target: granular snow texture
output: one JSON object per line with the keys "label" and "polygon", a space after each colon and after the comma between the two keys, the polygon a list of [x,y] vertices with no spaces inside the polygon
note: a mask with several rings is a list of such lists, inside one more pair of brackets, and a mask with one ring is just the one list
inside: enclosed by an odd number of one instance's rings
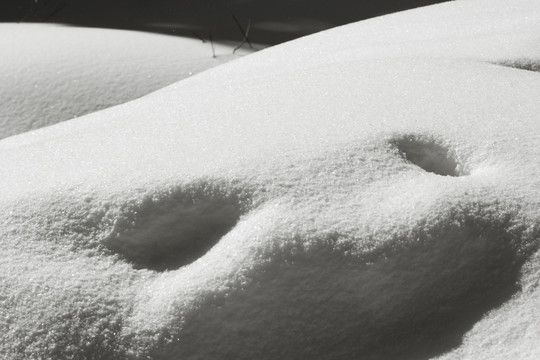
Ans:
{"label": "granular snow texture", "polygon": [[[199,40],[126,31],[69,27],[44,24],[0,24],[0,47],[2,51],[0,66],[0,138],[6,137],[53,124],[135,99],[194,74],[238,57],[232,54],[233,47],[215,44],[214,55],[210,43],[203,43]],[[238,54],[247,53],[241,49]]]}
{"label": "granular snow texture", "polygon": [[1,166],[0,226],[0,353],[5,359],[194,359],[539,359],[539,287],[540,181],[539,74],[534,70],[540,62],[540,6],[536,0],[474,0],[447,3],[344,26],[259,52],[211,69],[127,104],[0,141]]}

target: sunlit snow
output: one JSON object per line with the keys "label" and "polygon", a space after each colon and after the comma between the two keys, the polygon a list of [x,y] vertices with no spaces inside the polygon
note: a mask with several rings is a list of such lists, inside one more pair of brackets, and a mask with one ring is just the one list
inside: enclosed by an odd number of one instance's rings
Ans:
{"label": "sunlit snow", "polygon": [[0,141],[1,183],[0,354],[7,359],[535,359],[540,358],[540,294],[538,290],[540,215],[540,73],[540,4],[534,0],[471,0],[456,1],[347,25],[248,55],[188,78],[129,103]]}
{"label": "sunlit snow", "polygon": [[2,53],[0,65],[0,138],[46,126],[129,101],[206,69],[236,58],[247,50],[242,49],[233,55],[233,47],[220,44],[203,43],[198,40],[126,31],[82,28],[45,24],[0,24],[0,46]]}

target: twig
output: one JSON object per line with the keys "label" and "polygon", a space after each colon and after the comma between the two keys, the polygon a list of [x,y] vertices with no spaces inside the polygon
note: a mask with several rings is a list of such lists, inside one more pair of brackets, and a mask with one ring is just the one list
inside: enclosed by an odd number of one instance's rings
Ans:
{"label": "twig", "polygon": [[[53,17],[62,10],[64,9],[64,8],[67,4],[69,0],[65,0],[67,1],[61,1],[51,13],[42,20],[44,23]],[[47,3],[47,1],[45,4],[46,7]]]}
{"label": "twig", "polygon": [[213,35],[212,31],[209,31],[209,39],[211,44],[212,52],[213,55],[211,56],[214,58],[216,58],[214,46],[213,41]]}
{"label": "twig", "polygon": [[206,41],[202,36],[195,32],[192,32],[193,35],[199,39],[204,43],[206,43]]}
{"label": "twig", "polygon": [[233,50],[233,54],[246,43],[250,46],[248,47],[253,48],[253,47],[249,39],[249,33],[251,24],[251,20],[248,20],[248,24],[246,30],[244,30],[240,23],[234,14],[232,16],[236,24],[243,36],[243,38],[240,44]]}

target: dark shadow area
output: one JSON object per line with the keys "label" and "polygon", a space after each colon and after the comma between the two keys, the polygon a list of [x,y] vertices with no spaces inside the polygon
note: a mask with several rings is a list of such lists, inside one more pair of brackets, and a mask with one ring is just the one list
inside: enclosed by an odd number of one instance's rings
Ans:
{"label": "dark shadow area", "polygon": [[501,306],[520,290],[519,282],[520,270],[526,258],[519,252],[515,241],[502,223],[493,223],[480,218],[470,217],[463,222],[464,230],[458,232],[452,227],[442,227],[440,237],[427,246],[415,246],[400,254],[401,261],[412,261],[417,270],[404,266],[404,270],[424,280],[415,288],[414,294],[397,306],[395,319],[380,329],[385,335],[362,350],[373,354],[365,359],[406,360],[427,360],[445,353],[460,346],[465,334],[490,311]]}
{"label": "dark shadow area", "polygon": [[514,60],[509,60],[493,63],[496,65],[508,67],[516,69],[517,69],[536,72],[540,72],[540,60],[536,59],[518,59]]}
{"label": "dark shadow area", "polygon": [[200,183],[165,194],[161,194],[156,197],[146,197],[142,203],[130,206],[125,210],[124,215],[117,220],[113,231],[103,242],[105,246],[125,259],[138,269],[144,268],[157,271],[173,270],[186,265],[201,257],[217,243],[238,221],[243,211],[241,195],[235,193],[231,193],[207,183]]}
{"label": "dark shadow area", "polygon": [[193,37],[198,37],[193,33],[200,34],[212,32],[214,40],[223,40],[242,41],[242,35],[233,19],[233,14],[246,29],[250,22],[250,40],[254,43],[272,45],[333,27],[381,15],[442,2],[448,0],[389,0],[377,1],[337,0],[332,2],[321,0],[162,0],[155,1],[140,0],[5,0],[0,3],[0,22],[39,22],[62,23],[82,26],[138,30]]}
{"label": "dark shadow area", "polygon": [[[519,273],[527,256],[519,252],[520,234],[510,231],[512,216],[501,216],[471,207],[469,212],[457,207],[430,227],[423,223],[406,236],[399,235],[378,254],[372,253],[360,258],[345,255],[330,245],[333,239],[328,239],[326,247],[312,247],[304,253],[287,254],[274,252],[271,256],[278,261],[267,261],[249,273],[250,284],[222,299],[212,293],[192,319],[187,318],[178,334],[173,328],[153,350],[152,355],[158,360],[197,354],[204,359],[221,359],[225,354],[232,358],[276,359],[389,360],[426,360],[443,354],[460,345],[465,334],[490,311],[500,306],[519,290]],[[210,348],[202,335],[212,328],[213,342]]]}
{"label": "dark shadow area", "polygon": [[409,162],[428,172],[443,176],[460,176],[464,175],[459,170],[459,165],[453,154],[451,149],[439,143],[434,139],[429,137],[414,134],[412,135],[405,135],[390,141],[391,145],[396,147],[400,155]]}

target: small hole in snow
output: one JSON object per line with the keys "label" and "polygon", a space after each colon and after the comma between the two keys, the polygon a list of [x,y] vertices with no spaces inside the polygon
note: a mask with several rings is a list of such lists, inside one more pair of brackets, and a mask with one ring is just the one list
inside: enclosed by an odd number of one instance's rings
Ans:
{"label": "small hole in snow", "polygon": [[523,70],[536,72],[540,72],[540,60],[521,58],[523,59],[507,60],[501,61],[493,63],[496,65],[508,67]]}
{"label": "small hole in snow", "polygon": [[144,268],[159,271],[173,270],[186,265],[200,258],[216,244],[238,221],[243,211],[242,206],[242,196],[237,193],[225,190],[216,185],[205,182],[200,182],[175,191],[146,197],[141,202],[127,206],[122,216],[116,221],[113,231],[104,241],[105,246],[133,264],[135,268],[140,269]]}
{"label": "small hole in snow", "polygon": [[390,142],[398,149],[399,153],[404,159],[428,172],[443,176],[460,176],[465,175],[461,169],[462,167],[457,161],[453,153],[452,149],[442,144],[435,139],[424,135],[406,135],[394,139]]}

